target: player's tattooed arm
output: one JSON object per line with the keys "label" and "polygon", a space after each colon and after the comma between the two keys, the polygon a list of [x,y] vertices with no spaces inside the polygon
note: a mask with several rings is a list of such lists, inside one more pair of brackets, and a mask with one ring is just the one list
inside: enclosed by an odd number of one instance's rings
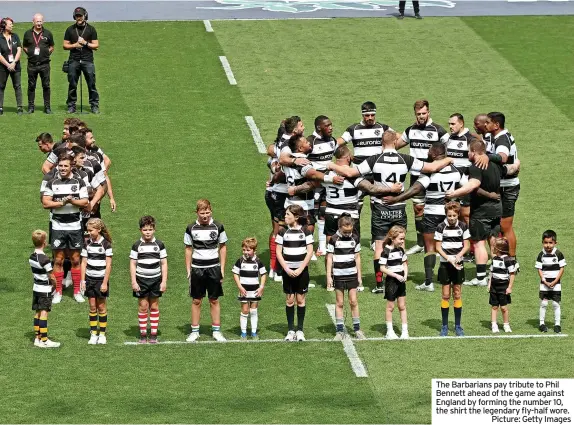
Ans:
{"label": "player's tattooed arm", "polygon": [[319,184],[318,182],[307,181],[301,185],[296,186],[292,186],[288,188],[288,192],[290,196],[294,196],[295,195],[309,192],[313,190],[320,185]]}
{"label": "player's tattooed arm", "polygon": [[402,184],[398,183],[394,183],[393,185],[389,186],[380,185],[376,185],[367,180],[363,180],[358,184],[357,188],[364,192],[368,193],[370,195],[384,195],[392,193],[399,193],[402,189]]}

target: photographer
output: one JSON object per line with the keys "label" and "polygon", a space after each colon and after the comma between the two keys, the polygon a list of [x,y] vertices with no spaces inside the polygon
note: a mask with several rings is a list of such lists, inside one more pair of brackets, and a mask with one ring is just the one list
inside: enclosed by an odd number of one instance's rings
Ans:
{"label": "photographer", "polygon": [[44,110],[45,114],[51,114],[50,101],[50,57],[54,49],[54,42],[52,33],[43,27],[44,18],[40,13],[33,16],[33,28],[25,32],[23,39],[23,49],[26,53],[28,57],[27,74],[28,72],[28,113],[34,113],[35,107],[35,92],[37,79],[40,75],[43,90]]}
{"label": "photographer", "polygon": [[89,94],[89,102],[91,106],[91,112],[95,114],[99,114],[99,97],[96,87],[96,80],[95,67],[93,61],[93,51],[97,50],[99,46],[96,29],[87,23],[88,17],[87,11],[83,7],[79,7],[74,10],[73,15],[76,23],[67,29],[64,36],[63,48],[70,51],[67,72],[69,85],[67,102],[68,108],[68,113],[76,113],[77,89],[78,81],[82,72],[87,83]]}
{"label": "photographer", "polygon": [[21,75],[20,59],[22,50],[20,40],[17,34],[12,32],[13,26],[13,20],[7,17],[0,20],[0,111],[0,115],[3,115],[4,92],[9,75],[10,77],[16,94],[17,110],[18,115],[23,115],[22,104]]}

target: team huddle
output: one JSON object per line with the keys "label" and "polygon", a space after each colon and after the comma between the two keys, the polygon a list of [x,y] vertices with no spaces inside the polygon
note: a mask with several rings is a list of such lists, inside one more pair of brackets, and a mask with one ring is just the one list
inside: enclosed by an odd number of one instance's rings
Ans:
{"label": "team huddle", "polygon": [[[297,115],[283,120],[276,139],[268,148],[270,174],[264,198],[271,215],[269,274],[257,254],[257,240],[249,236],[242,241],[242,256],[231,267],[241,306],[240,337],[247,340],[249,319],[252,339],[258,339],[258,304],[262,299],[267,277],[283,284],[287,324],[286,341],[305,341],[306,295],[312,285],[308,268],[310,261],[325,255],[327,290],[336,292],[336,340],[346,339],[343,311],[346,293],[351,310],[353,331],[357,339],[367,338],[361,328],[357,293],[363,291],[360,220],[366,195],[370,200],[374,282],[372,293],[382,293],[387,301],[385,316],[388,339],[400,338],[393,329],[392,314],[397,305],[401,318],[401,338],[409,338],[406,305],[408,257],[424,250],[425,280],[416,284],[416,290],[433,292],[436,261],[439,256],[437,279],[441,286],[442,336],[448,336],[450,300],[453,299],[455,336],[465,336],[462,324],[462,285],[488,286],[493,332],[498,332],[497,314],[501,309],[504,332],[511,332],[508,307],[518,267],[513,219],[520,188],[518,154],[514,139],[505,127],[505,116],[497,111],[475,117],[473,134],[465,126],[462,114],[451,114],[448,133],[431,119],[428,101],[419,99],[414,105],[416,122],[400,134],[376,119],[376,105],[366,101],[361,107],[361,121],[348,127],[340,138],[334,138],[331,119],[322,115],[315,118],[313,135],[304,137],[305,126]],[[33,298],[35,346],[49,348],[61,345],[47,338],[48,316],[53,304],[61,303],[64,286],[73,285],[74,299],[81,304],[88,297],[90,337],[89,344],[107,344],[107,302],[113,254],[110,233],[100,216],[100,204],[107,194],[113,212],[116,208],[109,171],[112,161],[96,144],[92,130],[77,118],[67,118],[61,142],[55,143],[50,134],[42,132],[37,139],[39,149],[48,155],[42,167],[41,203],[50,213],[49,235],[39,229],[31,236],[36,249],[29,260],[34,277]],[[213,219],[211,203],[203,198],[196,205],[197,220],[187,226],[184,234],[185,260],[191,303],[191,331],[186,341],[198,341],[201,306],[206,294],[209,301],[213,339],[225,342],[220,326],[220,307],[227,257],[227,237],[223,224]],[[133,294],[138,300],[139,343],[157,343],[159,320],[159,299],[167,288],[167,251],[163,242],[155,238],[155,217],[145,216],[139,220],[141,238],[133,244],[130,254],[130,275]],[[535,262],[540,275],[540,331],[547,332],[545,314],[549,301],[554,308],[555,332],[560,333],[561,278],[566,261],[556,246],[556,233],[550,230],[543,233],[543,249]],[[412,198],[418,244],[406,251],[404,245],[407,228],[406,200]],[[476,279],[465,280],[463,261],[475,261]],[[318,229],[318,250],[313,249],[315,225]],[[52,261],[43,251],[49,245],[54,253]],[[397,152],[408,144],[411,154]],[[410,187],[405,190],[406,174],[410,174]],[[490,279],[486,272],[490,252]]]}

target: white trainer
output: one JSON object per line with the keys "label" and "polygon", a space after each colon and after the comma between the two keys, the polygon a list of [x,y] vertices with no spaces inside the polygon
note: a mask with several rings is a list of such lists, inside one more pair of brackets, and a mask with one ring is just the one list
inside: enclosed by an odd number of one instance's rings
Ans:
{"label": "white trainer", "polygon": [[293,342],[291,341],[296,341],[296,335],[295,331],[289,330],[285,338],[283,339],[286,341],[288,341]]}
{"label": "white trainer", "polygon": [[317,257],[314,252],[312,258],[311,256],[311,261],[317,261]]}
{"label": "white trainer", "polygon": [[400,339],[407,339],[409,338],[409,334],[408,331],[403,331],[401,334]]}
{"label": "white trainer", "polygon": [[299,330],[296,333],[296,341],[305,341],[305,335],[303,331]]}
{"label": "white trainer", "polygon": [[56,348],[60,347],[61,344],[58,342],[52,341],[49,339],[48,339],[44,342],[42,342],[40,343],[42,348]]}
{"label": "white trainer", "polygon": [[421,291],[435,292],[434,291],[434,285],[432,282],[428,285],[427,285],[424,283],[416,286],[415,289]]}
{"label": "white trainer", "polygon": [[365,287],[361,285],[356,288],[357,292],[363,292],[365,291]]}
{"label": "white trainer", "polygon": [[215,331],[212,333],[212,337],[218,342],[225,342],[227,341],[225,337],[224,337],[220,331]]}
{"label": "white trainer", "polygon": [[477,282],[477,280],[476,279],[473,279],[469,280],[464,280],[462,284],[466,286],[476,286]]}
{"label": "white trainer", "polygon": [[362,330],[359,330],[355,332],[355,338],[358,340],[365,340],[366,338],[366,336]]}
{"label": "white trainer", "polygon": [[99,335],[98,337],[97,344],[100,345],[106,345],[107,343],[107,337],[104,335]]}
{"label": "white trainer", "polygon": [[486,278],[480,280],[476,279],[476,285],[479,286],[486,287],[488,284],[488,282]]}
{"label": "white trainer", "polygon": [[98,342],[99,337],[98,334],[96,334],[92,333],[88,342],[89,345],[96,345]]}
{"label": "white trainer", "polygon": [[63,279],[62,283],[64,287],[64,288],[68,288],[68,287],[72,286],[73,283],[71,275],[71,272],[68,272],[68,273],[64,279]]}
{"label": "white trainer", "polygon": [[386,336],[385,334],[385,339],[394,340],[399,338],[394,331],[387,331]]}
{"label": "white trainer", "polygon": [[331,292],[335,291],[335,290],[334,286],[329,286],[326,288],[327,292]]}
{"label": "white trainer", "polygon": [[74,294],[74,300],[79,303],[81,303],[85,302],[85,300],[81,293],[78,293]]}
{"label": "white trainer", "polygon": [[311,281],[308,285],[308,288],[315,288],[316,286],[316,284],[312,282]]}
{"label": "white trainer", "polygon": [[345,336],[344,332],[336,332],[336,334],[333,340],[336,341],[344,341],[342,340],[346,337]]}
{"label": "white trainer", "polygon": [[62,300],[62,294],[60,293],[55,293],[52,300],[52,304],[59,304]]}
{"label": "white trainer", "polygon": [[512,332],[511,328],[509,324],[503,324],[503,328],[506,333],[512,333]]}
{"label": "white trainer", "polygon": [[40,347],[42,343],[40,339],[39,338],[35,338],[34,341],[34,346],[36,347]]}
{"label": "white trainer", "polygon": [[281,275],[279,274],[275,274],[274,279],[275,282],[282,282],[283,280]]}
{"label": "white trainer", "polygon": [[493,323],[491,327],[493,333],[499,333],[499,328],[497,324]]}
{"label": "white trainer", "polygon": [[198,332],[191,332],[186,339],[186,342],[193,342],[197,341],[200,337],[200,333]]}
{"label": "white trainer", "polygon": [[270,267],[268,277],[270,278],[268,279],[273,279],[275,276],[275,271]]}
{"label": "white trainer", "polygon": [[424,251],[424,247],[419,245],[414,245],[414,246],[408,249],[405,254],[408,256],[409,255],[411,255],[422,252]]}

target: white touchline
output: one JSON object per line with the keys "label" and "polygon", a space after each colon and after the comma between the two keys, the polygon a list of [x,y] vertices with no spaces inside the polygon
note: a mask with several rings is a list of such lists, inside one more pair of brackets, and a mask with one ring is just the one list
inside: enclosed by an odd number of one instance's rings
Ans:
{"label": "white touchline", "polygon": [[[482,335],[458,337],[454,336],[440,337],[442,336],[433,336],[411,337],[405,340],[388,340],[384,337],[369,337],[363,340],[355,340],[355,342],[362,343],[365,341],[383,341],[393,343],[403,343],[407,341],[438,340],[457,340],[480,339],[517,339],[540,338],[561,338],[568,337],[568,334],[533,334],[529,335],[523,334],[503,334],[499,335]],[[287,343],[282,339],[271,339],[249,340],[233,339],[220,342],[214,340],[207,336],[209,339],[192,342],[188,342],[184,340],[170,340],[164,341],[160,340],[156,345],[160,344],[165,345],[180,345],[187,344],[191,345],[198,344],[215,344],[238,343],[244,344],[279,343]],[[309,338],[304,342],[317,343],[330,343],[337,342],[332,339],[316,338]],[[122,345],[134,346],[139,345],[145,345],[135,341],[124,341]],[[144,344],[147,345],[155,345],[153,344]]]}
{"label": "white touchline", "polygon": [[209,20],[205,20],[203,22],[207,33],[208,32],[214,32],[214,31],[211,24]]}
{"label": "white touchline", "polygon": [[253,139],[259,153],[264,154],[267,152],[266,147],[263,141],[257,126],[252,116],[245,116],[246,121],[252,134]]}
{"label": "white touchline", "polygon": [[[365,367],[356,350],[352,340],[347,334],[346,336],[342,341],[345,352],[351,364],[352,369],[357,377],[365,378],[369,376],[368,375]],[[335,305],[331,304],[326,304],[326,307],[333,322],[336,326]]]}
{"label": "white touchline", "polygon": [[221,62],[228,80],[231,85],[237,85],[237,83],[234,76],[229,63],[226,57],[224,56],[219,56],[219,58]]}

